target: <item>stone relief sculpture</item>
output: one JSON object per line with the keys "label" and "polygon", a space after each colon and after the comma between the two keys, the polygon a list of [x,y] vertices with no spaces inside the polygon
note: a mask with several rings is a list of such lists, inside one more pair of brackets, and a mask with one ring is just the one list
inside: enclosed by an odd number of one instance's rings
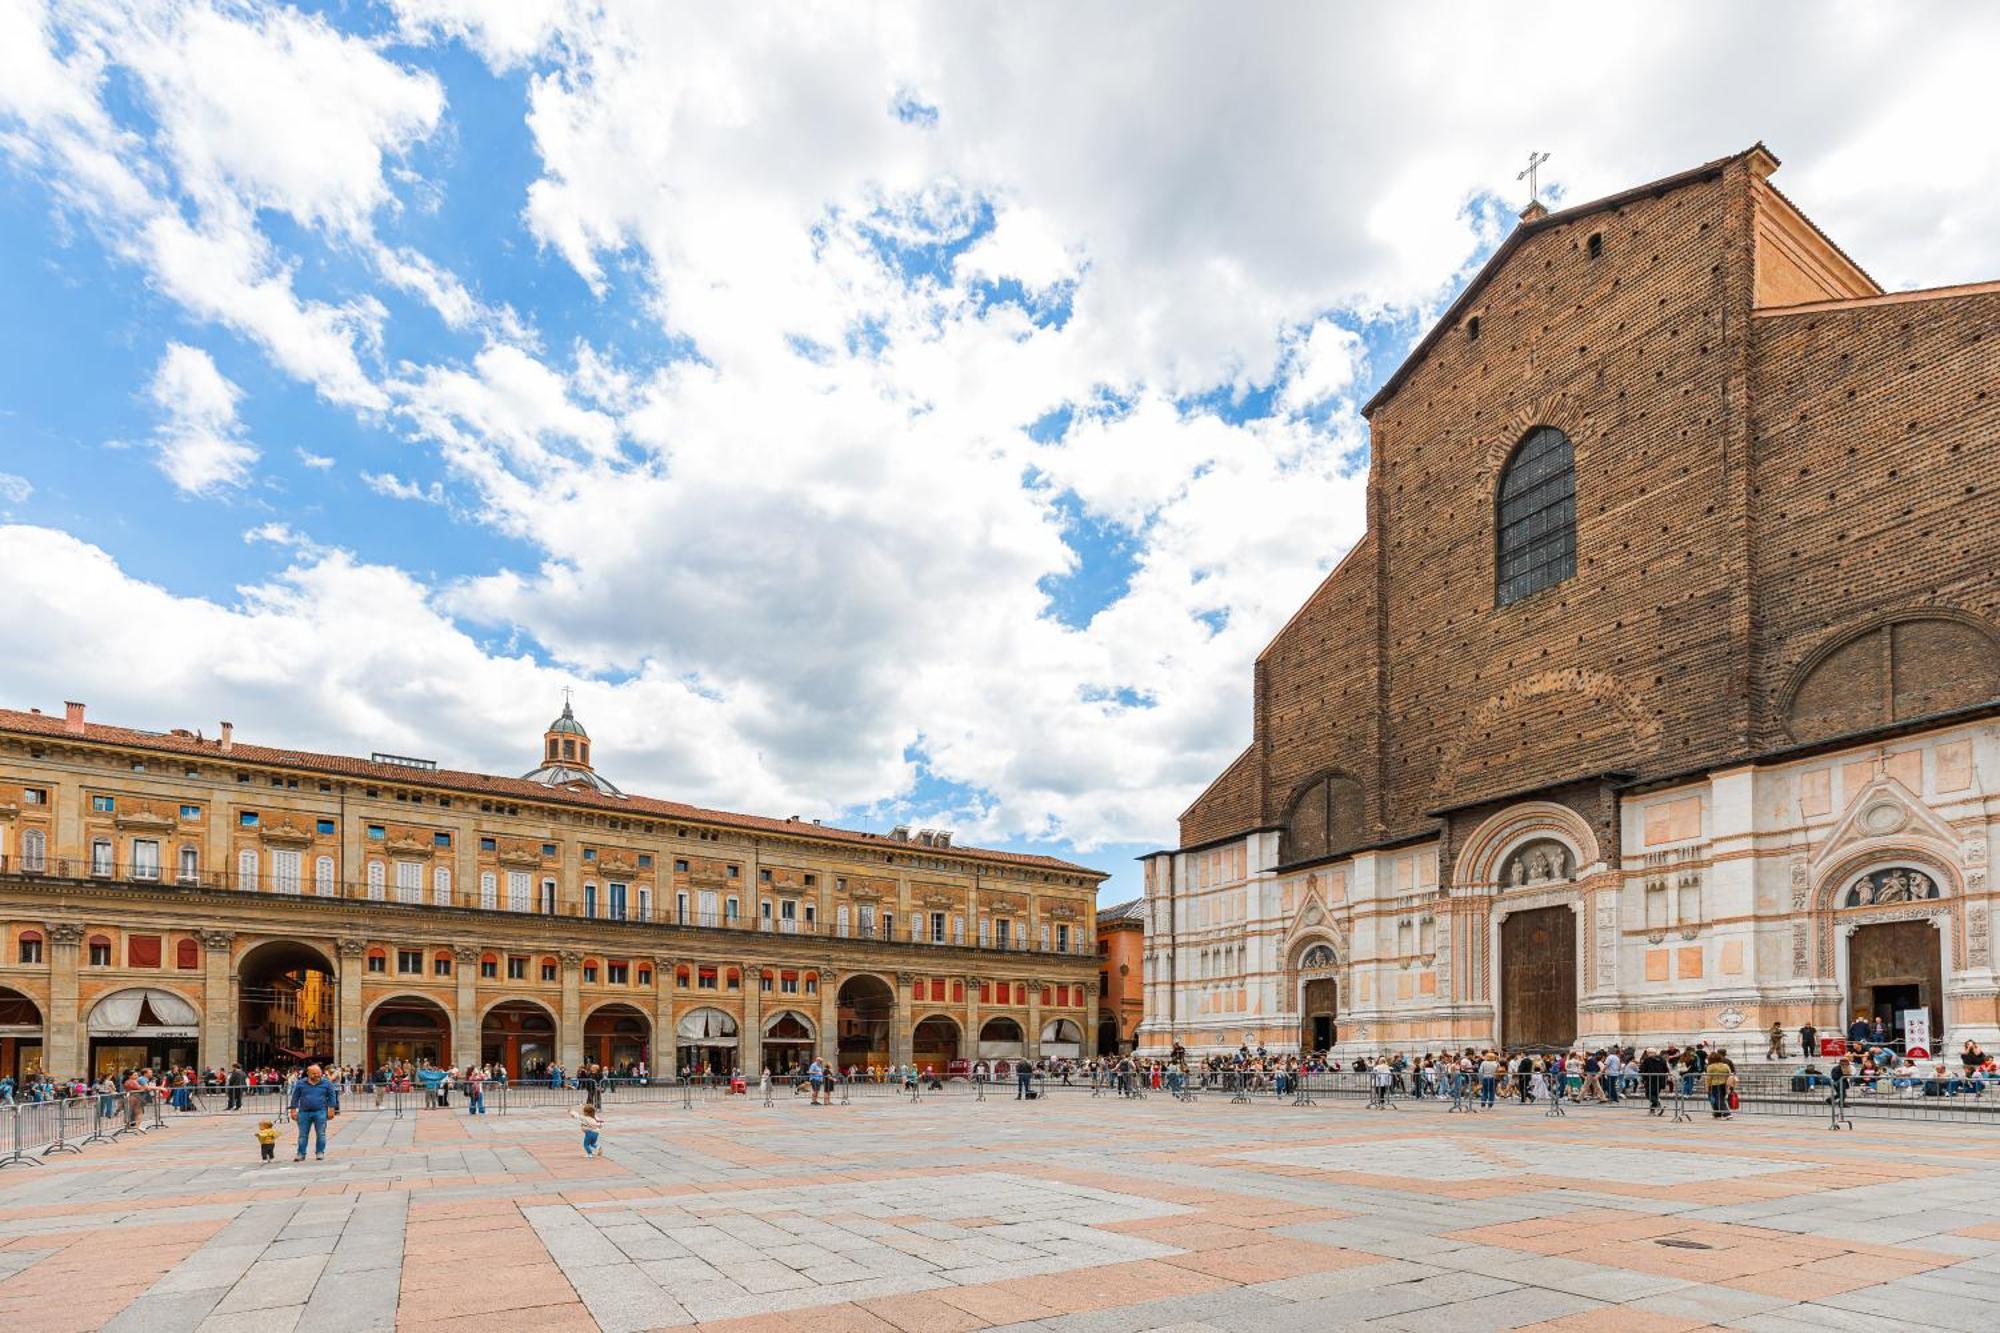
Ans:
{"label": "stone relief sculpture", "polygon": [[1936,881],[1923,872],[1907,868],[1897,867],[1870,872],[1858,878],[1849,889],[1842,905],[1852,908],[1935,899],[1940,896]]}
{"label": "stone relief sculpture", "polygon": [[1503,868],[1501,879],[1508,887],[1520,887],[1539,883],[1567,881],[1571,874],[1568,849],[1554,840],[1542,840],[1525,845],[1512,854]]}

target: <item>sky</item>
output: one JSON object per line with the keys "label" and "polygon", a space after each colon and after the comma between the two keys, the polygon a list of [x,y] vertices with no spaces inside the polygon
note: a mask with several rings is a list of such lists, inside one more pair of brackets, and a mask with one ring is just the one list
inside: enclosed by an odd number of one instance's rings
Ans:
{"label": "sky", "polygon": [[1573,204],[1765,141],[1787,163],[1775,181],[1888,288],[2000,277],[2000,147],[1985,94],[2000,9],[1951,5],[633,4],[452,0],[286,5],[250,0],[0,0],[0,625],[0,707],[87,702],[93,719],[155,729],[233,721],[245,740],[346,753],[397,752],[490,772],[526,771],[568,686],[605,772],[627,790],[768,815],[952,829],[960,842],[1062,855],[1113,873],[1101,902],[1137,895],[1137,854],[1175,843],[1177,815],[1248,742],[1254,657],[1363,531],[1369,439],[1358,409],[1516,221],[1527,152],[1545,150],[1544,198]]}

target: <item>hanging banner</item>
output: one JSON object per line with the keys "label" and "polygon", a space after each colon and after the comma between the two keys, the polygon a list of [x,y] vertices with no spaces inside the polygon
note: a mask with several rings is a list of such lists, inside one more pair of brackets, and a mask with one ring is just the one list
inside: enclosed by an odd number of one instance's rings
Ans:
{"label": "hanging banner", "polygon": [[1930,1015],[1928,1009],[1903,1010],[1902,1015],[1904,1050],[1907,1057],[1913,1060],[1929,1058],[1931,1053]]}

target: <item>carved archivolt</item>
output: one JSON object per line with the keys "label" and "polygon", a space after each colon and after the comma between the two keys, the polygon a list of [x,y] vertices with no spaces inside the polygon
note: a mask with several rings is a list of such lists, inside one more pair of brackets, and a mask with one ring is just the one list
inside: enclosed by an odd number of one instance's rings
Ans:
{"label": "carved archivolt", "polygon": [[[1593,831],[1578,812],[1557,802],[1533,801],[1508,807],[1483,821],[1466,840],[1452,868],[1453,887],[1486,886],[1507,889],[1515,886],[1506,878],[1519,867],[1524,885],[1577,879],[1602,860]],[[1559,852],[1563,858],[1561,866],[1556,863]]]}
{"label": "carved archivolt", "polygon": [[[1949,938],[1954,969],[1966,967],[1966,933],[1963,912],[1963,882],[1958,868],[1949,857],[1917,844],[1894,849],[1862,848],[1828,866],[1811,898],[1817,977],[1834,977],[1838,930],[1842,927],[1912,919],[1938,919]],[[1795,940],[1795,967],[1799,962]]]}

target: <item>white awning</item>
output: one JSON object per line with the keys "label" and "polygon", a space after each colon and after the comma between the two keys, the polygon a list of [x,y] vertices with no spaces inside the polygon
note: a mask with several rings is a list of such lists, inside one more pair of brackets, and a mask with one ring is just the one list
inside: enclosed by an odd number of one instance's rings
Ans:
{"label": "white awning", "polygon": [[724,1011],[711,1008],[701,1008],[689,1012],[680,1019],[676,1028],[678,1040],[684,1044],[720,1046],[733,1046],[737,1041],[738,1029],[736,1020]]}
{"label": "white awning", "polygon": [[[194,1006],[174,993],[152,988],[132,988],[108,994],[92,1008],[87,1028],[92,1036],[195,1036],[199,1018]],[[153,1022],[142,1024],[141,1020],[149,1009]]]}
{"label": "white awning", "polygon": [[817,1033],[816,1026],[808,1016],[796,1010],[787,1009],[778,1011],[763,1019],[762,1032],[768,1037],[781,1022],[788,1017],[795,1019],[805,1028],[809,1039],[816,1039]]}

